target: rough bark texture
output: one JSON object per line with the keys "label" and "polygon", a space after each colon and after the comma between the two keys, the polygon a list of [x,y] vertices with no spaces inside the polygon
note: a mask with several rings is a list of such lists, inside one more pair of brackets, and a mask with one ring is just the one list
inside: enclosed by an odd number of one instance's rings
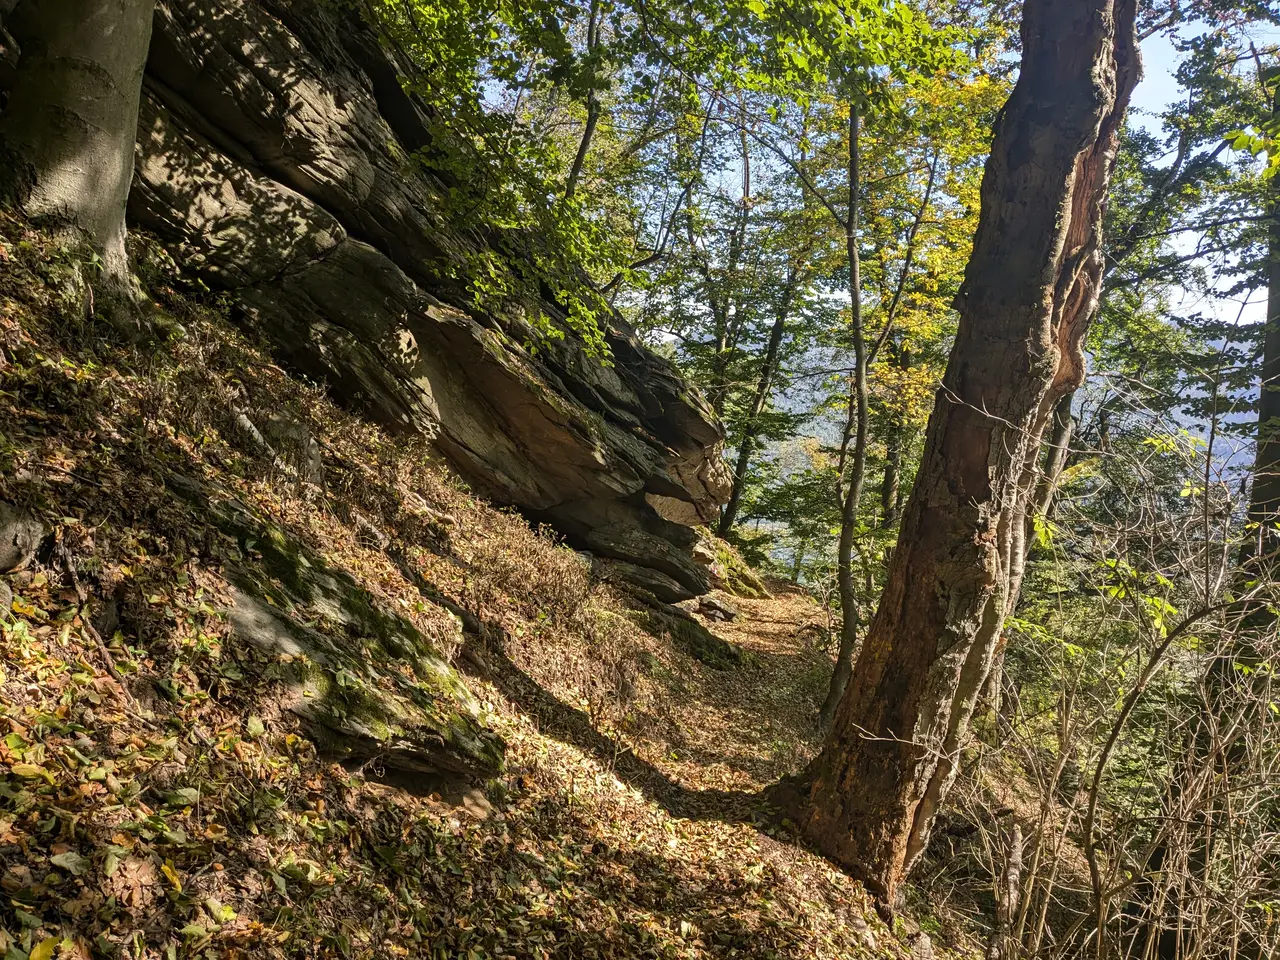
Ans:
{"label": "rough bark texture", "polygon": [[12,58],[9,100],[0,120],[0,190],[33,221],[51,227],[71,226],[83,232],[102,257],[104,275],[116,281],[129,275],[125,246],[125,203],[133,170],[133,147],[141,82],[151,29],[154,0],[21,0],[3,25],[21,54]]}
{"label": "rough bark texture", "polygon": [[[132,222],[159,235],[186,271],[230,295],[244,324],[268,337],[281,364],[328,384],[337,399],[400,433],[427,433],[450,464],[486,495],[560,528],[576,546],[660,572],[682,597],[708,590],[707,571],[690,557],[697,537],[688,525],[710,521],[729,492],[729,473],[719,458],[724,430],[700,396],[618,322],[608,336],[614,366],[597,363],[572,334],[528,352],[529,329],[519,317],[489,315],[473,307],[455,276],[460,265],[487,248],[502,251],[504,238],[470,224],[455,224],[445,210],[443,186],[409,158],[415,150],[429,149],[440,129],[400,85],[395,64],[360,20],[302,0],[168,0],[157,7],[138,135],[137,175],[128,208]],[[532,305],[554,318],[564,316],[555,303]]]}
{"label": "rough bark texture", "polygon": [[1022,72],[1000,120],[982,189],[982,213],[962,295],[956,343],[929,423],[922,462],[910,497],[880,605],[823,751],[797,781],[800,827],[823,852],[860,875],[884,907],[893,905],[899,883],[927,842],[933,818],[955,774],[954,760],[987,672],[1010,599],[1017,596],[1024,559],[1025,519],[1033,504],[1041,441],[1055,405],[1084,375],[1081,346],[1098,294],[1102,268],[1099,235],[1120,122],[1140,69],[1133,27],[1135,0],[1029,0],[1024,7]]}

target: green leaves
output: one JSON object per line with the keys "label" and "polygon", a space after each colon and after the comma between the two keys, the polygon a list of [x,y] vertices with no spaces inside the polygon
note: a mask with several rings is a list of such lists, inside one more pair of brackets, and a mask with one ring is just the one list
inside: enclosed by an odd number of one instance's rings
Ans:
{"label": "green leaves", "polygon": [[80,876],[89,870],[92,863],[90,859],[73,851],[69,851],[50,857],[50,863],[68,872],[73,876]]}
{"label": "green leaves", "polygon": [[1273,120],[1253,128],[1232,131],[1225,136],[1225,143],[1237,152],[1251,155],[1256,159],[1265,159],[1266,163],[1262,173],[1265,178],[1273,177],[1280,168],[1280,143],[1277,139],[1277,133],[1280,133],[1280,124]]}

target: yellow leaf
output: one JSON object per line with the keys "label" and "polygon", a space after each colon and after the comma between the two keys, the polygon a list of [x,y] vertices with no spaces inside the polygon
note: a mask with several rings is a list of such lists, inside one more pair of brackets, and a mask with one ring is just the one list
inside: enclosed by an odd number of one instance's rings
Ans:
{"label": "yellow leaf", "polygon": [[171,860],[166,860],[161,867],[162,872],[172,885],[177,892],[182,892],[182,884],[177,872]]}
{"label": "yellow leaf", "polygon": [[20,777],[29,778],[33,778],[42,777],[46,779],[51,779],[50,774],[43,768],[34,764],[28,763],[17,763],[11,765],[10,769],[13,774]]}
{"label": "yellow leaf", "polygon": [[56,947],[62,938],[55,936],[44,940],[31,949],[29,956],[29,960],[52,960]]}

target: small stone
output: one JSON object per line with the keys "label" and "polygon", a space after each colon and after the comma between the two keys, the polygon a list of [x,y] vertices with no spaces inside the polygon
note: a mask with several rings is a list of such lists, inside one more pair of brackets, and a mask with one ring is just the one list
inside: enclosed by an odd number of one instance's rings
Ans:
{"label": "small stone", "polygon": [[913,960],[933,960],[934,954],[931,939],[928,934],[921,932],[916,935],[911,946],[911,951],[910,955]]}
{"label": "small stone", "polygon": [[705,567],[711,567],[717,562],[717,555],[714,549],[706,542],[701,540],[693,546],[691,553],[693,560],[697,563]]}
{"label": "small stone", "polygon": [[850,922],[850,926],[861,944],[869,951],[876,951],[878,947],[877,939],[869,924],[862,917],[854,916]]}
{"label": "small stone", "polygon": [[261,428],[262,434],[284,462],[304,482],[321,486],[324,476],[323,456],[318,442],[308,427],[296,419],[280,414],[273,414],[263,420]]}
{"label": "small stone", "polygon": [[8,503],[0,502],[0,573],[6,573],[21,569],[27,565],[35,554],[45,531],[43,525],[28,513]]}
{"label": "small stone", "polygon": [[0,622],[6,622],[11,619],[11,607],[13,596],[12,590],[5,581],[0,581]]}
{"label": "small stone", "polygon": [[698,598],[697,612],[709,620],[728,622],[737,618],[740,614],[736,609],[714,598],[707,596]]}
{"label": "small stone", "polygon": [[106,601],[92,617],[92,622],[94,627],[105,641],[109,641],[121,627],[121,622],[119,612],[119,605],[115,597]]}
{"label": "small stone", "polygon": [[477,820],[485,820],[493,813],[492,805],[481,789],[473,788],[464,792],[462,796],[461,807],[464,811]]}

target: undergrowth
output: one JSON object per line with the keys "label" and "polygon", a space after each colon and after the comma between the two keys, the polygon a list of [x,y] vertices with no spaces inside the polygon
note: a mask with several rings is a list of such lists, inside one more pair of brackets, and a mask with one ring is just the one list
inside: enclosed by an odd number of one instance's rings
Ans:
{"label": "undergrowth", "polygon": [[[713,683],[764,686],[772,679],[747,672],[727,680],[639,626],[640,618],[548,533],[481,502],[436,462],[424,442],[392,438],[331,404],[320,388],[294,380],[225,320],[225,305],[176,292],[160,251],[140,249],[155,310],[136,331],[108,329],[89,316],[83,263],[20,222],[4,218],[0,223],[0,499],[33,512],[51,533],[31,567],[2,579],[14,593],[0,648],[0,954],[19,960],[59,957],[413,956],[440,957],[803,957],[901,954],[902,948],[871,921],[861,889],[837,871],[751,823],[751,800],[726,788],[762,785],[806,756],[812,736],[779,727],[755,758],[685,761],[690,703]],[[415,795],[382,780],[376,763],[356,773],[323,759],[281,700],[277,665],[229,631],[227,565],[264,562],[263,551],[228,540],[173,489],[176,477],[220,487],[413,624],[442,655],[467,667],[483,721],[506,741],[506,771],[463,808],[436,794]],[[279,437],[319,452],[315,471]],[[273,444],[260,424],[286,425]]]}

